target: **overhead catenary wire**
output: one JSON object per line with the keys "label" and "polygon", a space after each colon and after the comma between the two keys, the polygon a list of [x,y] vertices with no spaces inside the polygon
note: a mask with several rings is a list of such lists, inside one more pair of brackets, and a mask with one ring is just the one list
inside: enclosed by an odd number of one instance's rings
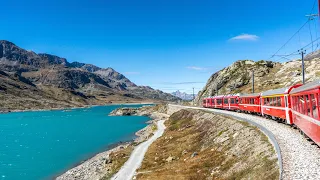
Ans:
{"label": "overhead catenary wire", "polygon": [[[299,54],[294,54],[298,52],[297,51],[293,51],[292,53],[285,55],[281,55],[281,58],[280,58],[275,61],[278,61],[282,59],[288,59],[288,57],[297,55]],[[319,41],[320,39],[320,37],[318,37],[318,38],[314,40],[308,44],[301,48],[301,49],[308,50],[312,48],[313,47],[306,48],[309,46],[313,43]],[[279,55],[274,55],[277,56]]]}
{"label": "overhead catenary wire", "polygon": [[282,49],[300,32],[300,30],[304,29],[302,28],[306,26],[305,25],[310,21],[309,18],[294,34],[278,49],[270,58],[267,59],[270,60],[272,58]]}
{"label": "overhead catenary wire", "polygon": [[[319,38],[317,33],[316,22],[315,25],[315,36],[316,40],[313,40],[313,36],[312,34],[310,21],[315,19],[316,15],[318,18],[319,14],[318,13],[314,13],[315,8],[317,3],[317,0],[314,0],[311,11],[310,10],[310,15],[308,15],[308,20],[292,35],[277,51],[266,60],[269,60],[274,57],[278,55],[276,54],[279,53],[281,49],[282,49],[297,35],[298,35],[299,41],[299,46],[302,46],[300,34],[300,32],[308,23],[309,27],[309,32],[311,40],[311,43],[310,43],[304,47],[301,48],[304,48],[310,45],[311,45],[312,51],[313,53],[314,51],[314,42],[318,41],[319,40]],[[296,51],[294,51],[294,52],[285,56],[286,57],[293,55]],[[318,42],[316,48],[317,50],[319,46],[319,42]],[[281,59],[284,57],[280,58]],[[320,5],[319,6],[320,8]]]}

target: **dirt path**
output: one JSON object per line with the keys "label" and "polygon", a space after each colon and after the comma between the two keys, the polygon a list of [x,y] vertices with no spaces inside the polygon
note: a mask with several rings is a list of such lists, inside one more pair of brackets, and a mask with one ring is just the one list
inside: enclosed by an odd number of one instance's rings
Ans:
{"label": "dirt path", "polygon": [[111,178],[113,180],[131,180],[134,176],[137,168],[138,169],[140,167],[143,160],[144,156],[147,151],[149,146],[158,138],[161,137],[164,132],[165,129],[164,120],[161,120],[157,122],[157,128],[158,128],[154,135],[151,138],[137,146],[133,152],[132,153],[129,159],[123,166],[118,173]]}

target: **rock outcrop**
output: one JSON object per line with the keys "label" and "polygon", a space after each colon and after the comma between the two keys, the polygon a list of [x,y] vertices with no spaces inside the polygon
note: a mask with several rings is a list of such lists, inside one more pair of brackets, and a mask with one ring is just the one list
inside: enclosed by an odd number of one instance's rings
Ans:
{"label": "rock outcrop", "polygon": [[[242,61],[237,61],[231,65],[215,73],[210,77],[205,86],[198,94],[196,101],[199,105],[203,98],[209,96],[238,93],[252,93],[252,74],[254,71],[255,87],[255,92],[261,92],[266,90],[278,88],[292,85],[297,83],[301,83],[302,79],[301,74],[301,60],[295,60],[287,62],[282,63],[262,60],[257,62],[249,60],[240,60]],[[307,61],[305,61],[306,73],[306,81],[312,81],[320,77],[320,66],[318,66],[319,61],[318,57]]]}

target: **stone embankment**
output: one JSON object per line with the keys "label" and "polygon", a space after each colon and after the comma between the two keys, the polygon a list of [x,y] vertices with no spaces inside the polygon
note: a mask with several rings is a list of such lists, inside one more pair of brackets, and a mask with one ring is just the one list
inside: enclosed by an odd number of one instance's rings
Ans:
{"label": "stone embankment", "polygon": [[252,115],[222,110],[212,109],[208,109],[196,107],[190,107],[173,105],[169,105],[168,113],[173,113],[182,109],[190,108],[193,109],[200,109],[215,113],[219,113],[237,118],[250,120],[264,127],[273,134],[280,147],[282,160],[282,165],[283,169],[282,174],[282,180],[301,180],[320,179],[320,173],[319,169],[320,165],[320,150],[318,146],[314,145],[304,137],[296,130],[287,125],[279,123],[275,121]]}

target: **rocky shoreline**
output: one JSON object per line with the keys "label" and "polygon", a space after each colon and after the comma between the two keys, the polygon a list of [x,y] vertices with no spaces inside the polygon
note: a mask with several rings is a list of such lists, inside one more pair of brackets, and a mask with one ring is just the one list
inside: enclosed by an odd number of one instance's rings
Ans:
{"label": "rocky shoreline", "polygon": [[140,103],[114,103],[104,104],[98,105],[100,104],[92,105],[85,105],[81,106],[65,107],[58,108],[42,109],[34,109],[18,110],[20,109],[14,110],[0,109],[0,114],[5,114],[15,112],[30,112],[43,111],[47,111],[64,110],[81,109],[85,108],[89,108],[99,106],[103,106],[120,105],[138,105],[155,104],[152,102],[144,102]]}
{"label": "rocky shoreline", "polygon": [[[115,154],[119,153],[125,155],[120,151],[126,151],[129,155],[134,148],[134,147],[141,143],[145,141],[152,136],[156,126],[155,123],[165,115],[153,111],[155,106],[145,106],[141,108],[128,108],[136,112],[134,115],[149,116],[152,120],[148,121],[148,125],[144,128],[136,132],[135,135],[137,136],[133,141],[121,144],[116,147],[104,152],[100,153],[89,159],[85,161],[79,165],[71,169],[60,175],[55,179],[60,180],[71,180],[78,179],[76,180],[95,179],[106,179],[114,174],[119,169],[114,166],[119,166],[116,162],[117,154],[115,157],[111,157]],[[120,108],[113,111],[108,115],[115,116],[115,114],[121,116],[124,114],[118,113],[124,109],[129,109],[127,108]],[[125,156],[121,158],[126,158]]]}

